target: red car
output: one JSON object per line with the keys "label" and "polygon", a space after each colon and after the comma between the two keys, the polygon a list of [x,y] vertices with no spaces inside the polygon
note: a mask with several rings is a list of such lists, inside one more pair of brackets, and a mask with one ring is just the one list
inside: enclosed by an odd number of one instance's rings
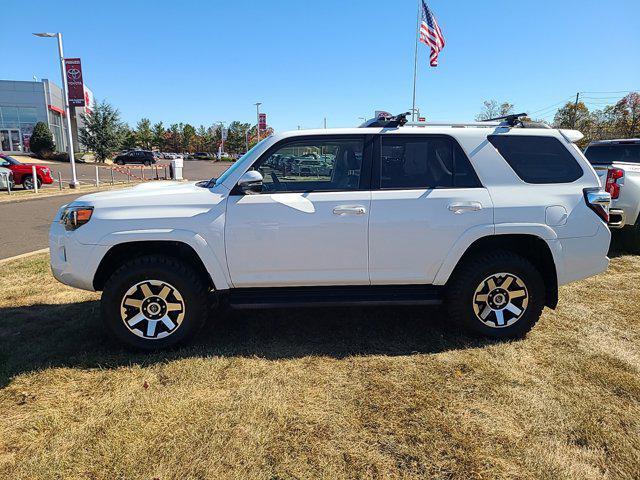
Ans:
{"label": "red car", "polygon": [[[32,169],[33,164],[25,164],[20,162],[14,158],[0,153],[0,166],[10,169],[13,173],[14,179],[16,185],[21,185],[26,189],[33,189],[34,185]],[[51,175],[51,171],[49,167],[42,165],[35,165],[38,184],[38,188],[43,184],[50,184],[54,181]]]}

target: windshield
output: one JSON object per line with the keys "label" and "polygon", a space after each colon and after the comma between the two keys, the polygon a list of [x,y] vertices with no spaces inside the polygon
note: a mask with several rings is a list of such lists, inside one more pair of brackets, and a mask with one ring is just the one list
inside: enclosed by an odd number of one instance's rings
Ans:
{"label": "windshield", "polygon": [[20,162],[12,157],[5,155],[0,155],[0,166],[4,166],[5,167],[9,165],[18,165],[21,163]]}
{"label": "windshield", "polygon": [[246,156],[250,154],[271,137],[267,137],[259,142],[241,157],[229,168],[218,178],[212,178],[209,182],[209,187],[214,185],[218,185],[224,182],[243,162]]}
{"label": "windshield", "polygon": [[640,144],[608,144],[604,145],[593,145],[588,147],[585,152],[585,155],[591,164],[611,164],[614,162],[640,163]]}

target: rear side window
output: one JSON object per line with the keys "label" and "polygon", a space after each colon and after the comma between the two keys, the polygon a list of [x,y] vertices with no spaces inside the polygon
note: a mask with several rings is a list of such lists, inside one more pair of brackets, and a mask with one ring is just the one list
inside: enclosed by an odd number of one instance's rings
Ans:
{"label": "rear side window", "polygon": [[524,182],[535,184],[570,183],[578,179],[583,175],[583,170],[572,155],[558,139],[552,137],[511,135],[489,135],[488,140],[494,146],[515,172]]}
{"label": "rear side window", "polygon": [[608,165],[617,162],[640,163],[640,144],[610,144],[606,145],[593,145],[588,147],[585,152],[585,155],[591,164],[597,165],[606,164]]}
{"label": "rear side window", "polygon": [[449,137],[441,136],[435,136],[383,135],[381,139],[380,170],[380,189],[448,188],[468,188],[481,186],[466,156],[458,144]]}

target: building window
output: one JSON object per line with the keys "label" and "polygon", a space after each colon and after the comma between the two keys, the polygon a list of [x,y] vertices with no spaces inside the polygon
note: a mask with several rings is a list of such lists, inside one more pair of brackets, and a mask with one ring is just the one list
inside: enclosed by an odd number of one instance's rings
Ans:
{"label": "building window", "polygon": [[9,107],[5,106],[0,108],[2,115],[2,121],[4,127],[18,127],[19,120],[18,111],[18,107]]}

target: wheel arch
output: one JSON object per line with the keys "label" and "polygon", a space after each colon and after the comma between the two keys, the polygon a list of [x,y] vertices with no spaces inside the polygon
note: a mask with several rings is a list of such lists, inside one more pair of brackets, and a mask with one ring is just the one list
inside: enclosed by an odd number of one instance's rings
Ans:
{"label": "wheel arch", "polygon": [[163,255],[175,258],[190,264],[207,283],[211,289],[216,289],[217,286],[211,273],[196,250],[186,242],[175,240],[143,240],[139,241],[128,241],[112,245],[101,260],[99,264],[93,279],[93,286],[96,291],[101,291],[109,277],[126,261],[144,255]]}
{"label": "wheel arch", "polygon": [[499,249],[513,252],[529,260],[540,272],[545,283],[546,307],[555,308],[558,302],[558,280],[555,257],[549,242],[540,236],[530,233],[504,233],[484,236],[474,240],[463,252],[452,267],[447,268],[447,271],[440,270],[437,277],[444,285],[455,272],[456,268],[469,258],[482,252]]}

